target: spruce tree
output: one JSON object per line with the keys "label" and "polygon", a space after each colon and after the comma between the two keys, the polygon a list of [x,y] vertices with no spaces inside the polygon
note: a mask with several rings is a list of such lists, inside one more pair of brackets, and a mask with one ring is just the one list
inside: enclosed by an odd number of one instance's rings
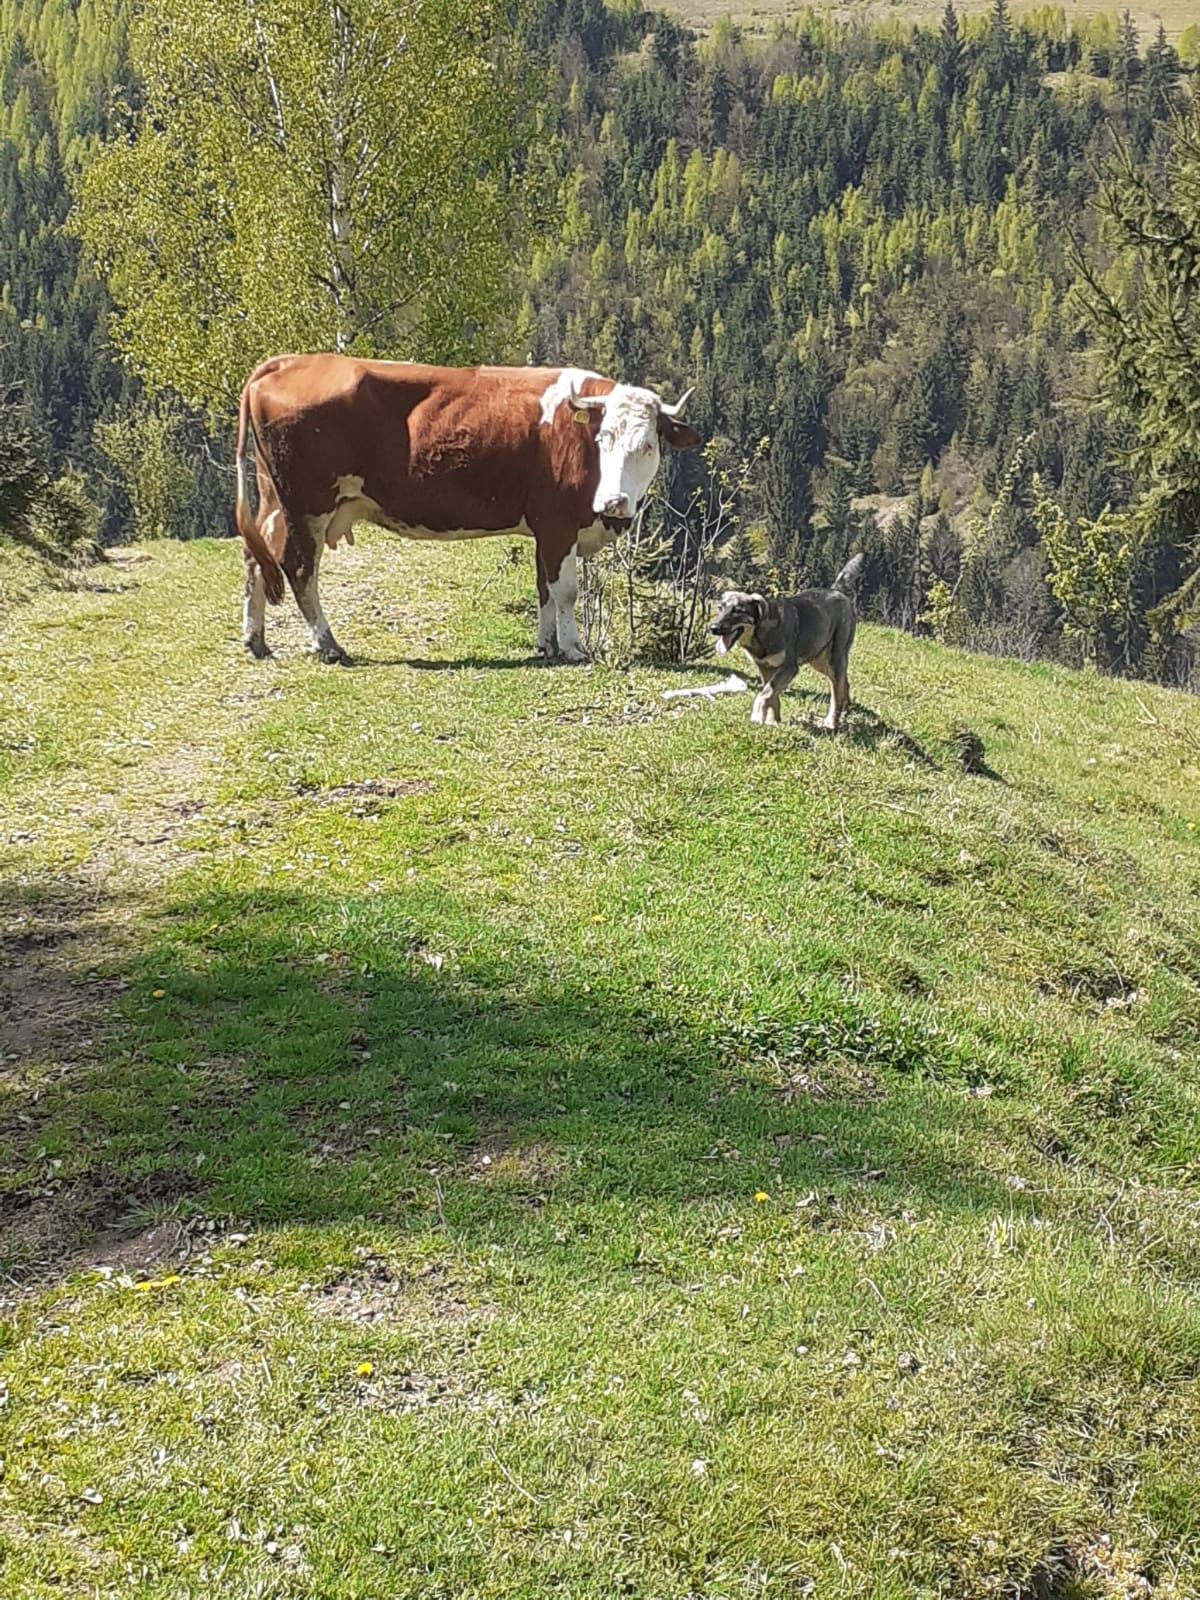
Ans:
{"label": "spruce tree", "polygon": [[1157,599],[1151,623],[1165,640],[1200,619],[1200,107],[1198,103],[1171,131],[1167,158],[1162,172],[1138,166],[1128,150],[1118,153],[1101,194],[1101,207],[1121,246],[1123,288],[1112,289],[1097,260],[1076,255],[1083,283],[1081,302],[1104,355],[1106,381],[1097,403],[1133,436],[1128,456],[1138,476],[1134,514],[1153,569]]}

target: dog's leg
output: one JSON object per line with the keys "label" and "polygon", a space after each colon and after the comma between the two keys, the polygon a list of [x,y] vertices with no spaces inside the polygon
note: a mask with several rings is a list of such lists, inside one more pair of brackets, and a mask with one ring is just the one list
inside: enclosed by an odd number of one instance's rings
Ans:
{"label": "dog's leg", "polygon": [[831,685],[831,694],[829,711],[823,726],[831,732],[838,732],[842,718],[849,706],[849,685],[846,660],[840,653],[832,658],[830,665],[829,674]]}
{"label": "dog's leg", "polygon": [[779,725],[781,721],[780,696],[796,676],[796,669],[785,664],[780,666],[769,677],[764,676],[763,685],[755,701],[751,716],[752,722],[768,725]]}
{"label": "dog's leg", "polygon": [[751,721],[756,724],[775,725],[780,724],[780,708],[778,696],[769,684],[761,690],[754,703],[751,714]]}
{"label": "dog's leg", "polygon": [[829,680],[831,688],[829,709],[826,717],[820,726],[828,731],[837,732],[844,702],[848,700],[848,686],[845,667],[845,652],[839,648],[837,638],[831,646],[809,661],[808,665]]}

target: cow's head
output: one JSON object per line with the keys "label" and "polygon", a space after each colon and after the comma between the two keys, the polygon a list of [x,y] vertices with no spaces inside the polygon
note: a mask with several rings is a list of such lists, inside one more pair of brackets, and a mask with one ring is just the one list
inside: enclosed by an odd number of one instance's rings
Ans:
{"label": "cow's head", "polygon": [[651,390],[618,383],[605,395],[579,395],[572,389],[567,400],[575,412],[600,412],[597,440],[600,474],[592,511],[614,533],[629,525],[639,509],[660,465],[662,443],[676,449],[692,449],[700,443],[700,434],[679,419],[692,392],[688,390],[675,405],[668,405]]}

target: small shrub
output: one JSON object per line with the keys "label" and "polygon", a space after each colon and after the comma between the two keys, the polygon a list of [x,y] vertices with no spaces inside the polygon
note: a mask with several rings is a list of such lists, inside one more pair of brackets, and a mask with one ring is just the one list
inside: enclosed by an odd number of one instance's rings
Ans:
{"label": "small shrub", "polygon": [[699,653],[722,568],[741,526],[741,508],[768,445],[764,438],[751,455],[731,464],[722,464],[715,441],[704,451],[705,477],[682,507],[674,505],[667,491],[655,491],[633,528],[598,558],[584,565],[581,585],[584,638],[591,653],[614,664],[631,660],[656,665],[681,665]]}
{"label": "small shrub", "polygon": [[27,525],[34,541],[53,559],[66,563],[88,563],[101,559],[103,554],[98,541],[101,511],[88,493],[83,475],[70,472],[43,487],[27,514]]}
{"label": "small shrub", "polygon": [[101,513],[87,492],[83,475],[72,471],[56,480],[51,479],[38,444],[18,406],[10,398],[0,402],[0,534],[28,548],[41,561],[53,566],[80,564],[100,559],[102,554],[97,540]]}
{"label": "small shrub", "polygon": [[987,762],[984,741],[978,733],[968,727],[962,726],[953,730],[948,741],[952,755],[964,773],[978,775],[987,775],[990,770]]}

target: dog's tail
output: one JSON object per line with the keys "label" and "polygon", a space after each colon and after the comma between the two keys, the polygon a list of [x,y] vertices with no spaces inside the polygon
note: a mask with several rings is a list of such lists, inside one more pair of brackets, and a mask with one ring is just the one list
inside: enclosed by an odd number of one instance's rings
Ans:
{"label": "dog's tail", "polygon": [[863,553],[859,552],[848,561],[833,581],[832,588],[852,599],[866,559]]}

